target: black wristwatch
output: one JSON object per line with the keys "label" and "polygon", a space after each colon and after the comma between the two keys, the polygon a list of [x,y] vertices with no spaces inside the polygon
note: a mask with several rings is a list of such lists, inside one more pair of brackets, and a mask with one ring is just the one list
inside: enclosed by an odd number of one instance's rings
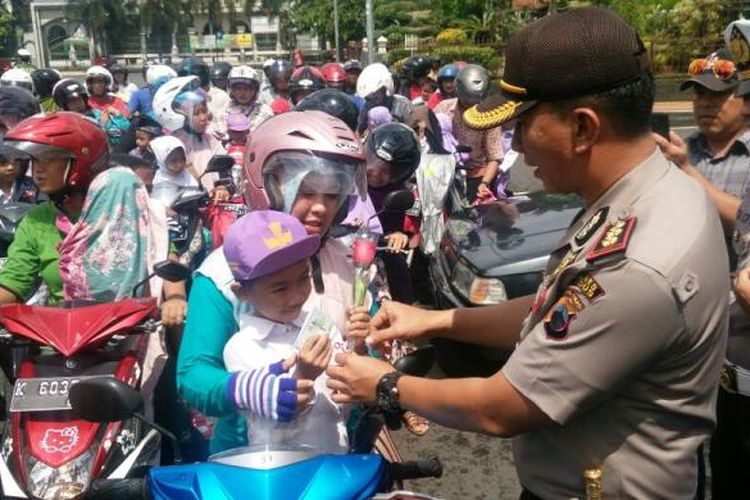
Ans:
{"label": "black wristwatch", "polygon": [[384,374],[379,381],[376,388],[377,396],[377,405],[384,413],[396,414],[401,412],[399,392],[397,387],[398,379],[404,375],[404,373],[397,371]]}

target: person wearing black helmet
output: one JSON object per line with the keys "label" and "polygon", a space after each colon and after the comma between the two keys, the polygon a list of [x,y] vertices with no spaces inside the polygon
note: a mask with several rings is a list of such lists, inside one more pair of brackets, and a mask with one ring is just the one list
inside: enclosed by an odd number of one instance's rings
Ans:
{"label": "person wearing black helmet", "polygon": [[326,84],[325,78],[321,71],[314,67],[305,65],[298,68],[294,71],[290,79],[290,85],[289,90],[292,103],[295,105],[305,97],[314,92],[325,88]]}
{"label": "person wearing black helmet", "polygon": [[362,71],[363,67],[359,60],[355,59],[349,59],[343,65],[347,77],[344,84],[344,92],[351,95],[356,95],[357,80]]}
{"label": "person wearing black helmet", "polygon": [[210,74],[210,79],[212,86],[220,89],[228,93],[228,82],[229,74],[232,68],[231,64],[224,61],[218,61],[211,67]]}
{"label": "person wearing black helmet", "polygon": [[[413,130],[403,124],[394,122],[382,125],[374,129],[368,137],[366,146],[367,152],[367,171],[368,193],[376,211],[382,210],[385,196],[394,191],[411,187],[407,185],[420,163],[421,155],[419,140]],[[405,226],[406,215],[402,212],[389,213],[379,215],[389,252],[384,253],[383,258],[389,283],[399,284],[390,288],[394,300],[406,303],[414,303],[414,293],[405,254],[401,252],[406,249],[412,235],[407,233]]]}
{"label": "person wearing black helmet", "polygon": [[134,136],[135,148],[131,149],[128,154],[139,158],[143,158],[153,154],[150,150],[149,145],[151,140],[163,134],[162,126],[155,120],[148,115],[139,115],[132,121],[132,127],[134,130]]}
{"label": "person wearing black helmet", "polygon": [[449,116],[452,123],[454,135],[460,144],[471,148],[467,170],[466,195],[470,202],[474,202],[477,198],[486,200],[493,199],[493,185],[498,174],[500,164],[504,155],[502,144],[502,130],[500,126],[495,127],[484,130],[475,130],[467,125],[464,112],[488,96],[490,84],[489,76],[486,70],[478,65],[470,64],[459,71],[455,79],[457,98],[443,100],[433,109],[436,114],[443,113]]}
{"label": "person wearing black helmet", "polygon": [[429,74],[432,68],[432,62],[429,57],[421,56],[412,56],[405,61],[402,70],[402,84],[398,93],[408,98],[412,101],[420,96],[422,92],[422,82]]}
{"label": "person wearing black helmet", "polygon": [[340,119],[350,127],[353,131],[356,129],[358,118],[358,112],[357,108],[348,95],[338,90],[327,88],[312,93],[300,101],[293,109],[295,111],[318,110]]}
{"label": "person wearing black helmet", "polygon": [[290,94],[289,90],[290,86],[290,80],[294,69],[290,61],[278,59],[273,61],[270,65],[264,67],[264,71],[267,75],[269,85],[261,93],[261,100],[270,106],[278,98],[284,99],[291,102]]}
{"label": "person wearing black helmet", "polygon": [[25,89],[18,87],[0,87],[0,138],[2,138],[8,130],[24,119],[42,111],[40,105],[32,93]]}
{"label": "person wearing black helmet", "polygon": [[178,76],[188,76],[192,75],[197,76],[200,80],[201,87],[208,93],[209,99],[207,103],[210,115],[214,116],[218,116],[225,112],[229,105],[231,100],[227,92],[216,86],[211,85],[209,67],[203,60],[197,57],[189,57],[180,62],[176,69]]}
{"label": "person wearing black helmet", "polygon": [[128,82],[128,69],[126,65],[118,62],[116,62],[109,67],[109,70],[113,77],[114,82],[112,91],[126,103],[128,103],[133,93],[135,93],[138,89],[137,85]]}
{"label": "person wearing black helmet", "polygon": [[57,71],[50,68],[37,69],[30,74],[33,81],[35,90],[43,112],[53,112],[59,110],[56,105],[52,96],[52,91],[55,84],[61,79],[60,75]]}

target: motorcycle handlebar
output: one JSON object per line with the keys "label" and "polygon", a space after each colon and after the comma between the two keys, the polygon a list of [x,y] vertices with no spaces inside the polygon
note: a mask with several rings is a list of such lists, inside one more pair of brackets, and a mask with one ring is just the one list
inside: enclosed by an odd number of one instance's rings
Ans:
{"label": "motorcycle handlebar", "polygon": [[435,457],[425,460],[418,460],[402,462],[394,462],[389,464],[390,474],[393,481],[399,481],[416,479],[429,477],[440,478],[443,472],[443,467],[439,457]]}

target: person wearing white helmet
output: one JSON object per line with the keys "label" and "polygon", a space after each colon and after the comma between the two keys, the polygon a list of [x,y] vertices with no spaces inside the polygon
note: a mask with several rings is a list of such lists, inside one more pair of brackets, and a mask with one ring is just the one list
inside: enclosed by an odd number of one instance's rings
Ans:
{"label": "person wearing white helmet", "polygon": [[220,114],[214,117],[214,121],[212,125],[214,131],[224,138],[227,132],[227,119],[229,114],[236,113],[246,116],[250,121],[251,131],[267,119],[273,116],[273,112],[269,106],[260,101],[259,94],[261,79],[260,74],[250,66],[243,65],[232,68],[228,77],[228,90],[231,100],[229,106]]}
{"label": "person wearing white helmet", "polygon": [[122,99],[112,94],[114,80],[111,73],[105,68],[101,66],[92,66],[86,71],[85,80],[86,86],[89,93],[89,104],[90,108],[98,110],[105,114],[117,114],[127,118],[129,116],[127,105]]}
{"label": "person wearing white helmet", "polygon": [[35,92],[34,85],[30,73],[25,70],[17,68],[13,68],[0,75],[0,86],[9,87],[14,86],[24,88],[33,93]]}
{"label": "person wearing white helmet", "polygon": [[357,130],[365,130],[367,123],[367,113],[374,107],[383,106],[388,108],[394,119],[403,123],[411,113],[411,102],[405,97],[394,94],[394,84],[392,76],[387,67],[381,63],[373,63],[364,68],[357,81],[357,95],[366,102],[360,113],[360,124]]}
{"label": "person wearing white helmet", "polygon": [[22,48],[17,51],[18,61],[12,66],[15,68],[25,70],[29,72],[33,71],[37,69],[32,62],[32,54],[28,49]]}
{"label": "person wearing white helmet", "polygon": [[[165,84],[161,86],[154,97],[153,105],[156,118],[167,131],[182,141],[185,146],[188,162],[188,169],[196,178],[203,174],[210,160],[213,156],[227,153],[219,140],[208,130],[211,119],[208,109],[208,103],[210,99],[207,92],[203,89],[197,76],[192,75],[172,79]],[[213,189],[217,174],[210,173],[204,176],[201,181],[204,187],[209,190]],[[226,189],[218,189],[213,193],[216,198],[228,198],[229,194]]]}
{"label": "person wearing white helmet", "polygon": [[167,65],[157,64],[152,64],[146,71],[146,85],[134,93],[128,103],[128,109],[131,114],[137,113],[143,115],[152,114],[152,103],[154,96],[161,85],[170,80],[177,77],[176,71]]}

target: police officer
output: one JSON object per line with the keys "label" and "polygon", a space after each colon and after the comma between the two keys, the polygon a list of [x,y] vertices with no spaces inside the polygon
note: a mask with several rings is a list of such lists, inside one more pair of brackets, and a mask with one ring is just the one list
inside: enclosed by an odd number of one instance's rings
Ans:
{"label": "police officer", "polygon": [[728,265],[720,223],[708,194],[663,157],[648,129],[655,88],[640,38],[620,17],[605,9],[588,7],[550,15],[522,29],[508,41],[501,91],[465,113],[468,123],[484,129],[517,119],[514,148],[521,151],[549,192],[581,194],[586,205],[551,256],[539,293],[490,307],[430,312],[389,301],[373,320],[369,344],[378,345],[389,339],[437,336],[515,349],[504,368],[489,379],[431,380],[403,375],[381,361],[349,354],[338,355],[327,373],[337,401],[377,403],[385,412],[411,410],[443,425],[501,436],[514,436],[514,456],[525,499],[584,497],[584,472],[599,480],[606,498],[692,498],[697,488],[696,450],[713,428],[718,376],[723,361],[727,322]]}

